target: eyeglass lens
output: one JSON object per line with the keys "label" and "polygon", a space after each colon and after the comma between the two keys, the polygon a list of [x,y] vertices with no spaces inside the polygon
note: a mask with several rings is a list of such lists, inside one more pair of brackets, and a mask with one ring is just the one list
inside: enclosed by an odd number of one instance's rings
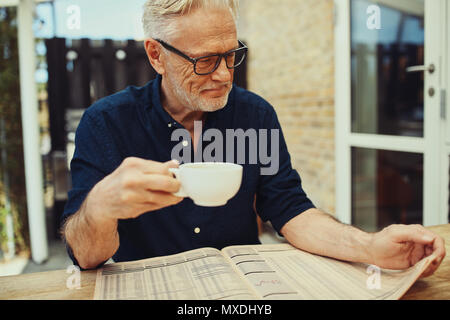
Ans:
{"label": "eyeglass lens", "polygon": [[[197,60],[195,68],[197,73],[202,74],[206,74],[211,73],[217,68],[220,63],[219,59],[221,59],[221,55],[214,55]],[[229,69],[234,68],[241,64],[245,57],[245,50],[237,50],[226,55],[225,56],[226,64]]]}

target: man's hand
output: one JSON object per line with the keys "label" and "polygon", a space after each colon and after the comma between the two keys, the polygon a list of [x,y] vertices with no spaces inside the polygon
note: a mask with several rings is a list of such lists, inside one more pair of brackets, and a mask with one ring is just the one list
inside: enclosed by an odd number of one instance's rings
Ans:
{"label": "man's hand", "polygon": [[369,254],[372,258],[372,264],[382,268],[391,269],[405,269],[414,265],[423,258],[433,254],[434,258],[427,270],[422,274],[422,278],[432,275],[439,266],[446,254],[445,250],[444,241],[442,238],[420,225],[391,225],[378,232],[373,234],[369,249]]}
{"label": "man's hand", "polygon": [[135,158],[126,158],[117,169],[94,186],[87,196],[80,209],[67,220],[63,230],[65,238],[72,250],[80,266],[85,269],[94,268],[114,255],[120,244],[117,228],[118,220],[123,219],[135,218],[144,213],[179,203],[184,199],[171,194],[178,191],[180,187],[179,181],[175,179],[169,171],[170,167],[177,167],[178,163],[171,161],[163,163]]}
{"label": "man's hand", "polygon": [[115,171],[106,177],[95,186],[88,197],[87,206],[94,211],[102,214],[102,218],[108,219],[125,219],[134,218],[146,212],[177,204],[183,200],[183,198],[174,196],[172,193],[177,192],[180,187],[180,182],[169,172],[169,168],[179,167],[177,161],[170,161],[163,163],[136,158],[127,158],[122,163]]}

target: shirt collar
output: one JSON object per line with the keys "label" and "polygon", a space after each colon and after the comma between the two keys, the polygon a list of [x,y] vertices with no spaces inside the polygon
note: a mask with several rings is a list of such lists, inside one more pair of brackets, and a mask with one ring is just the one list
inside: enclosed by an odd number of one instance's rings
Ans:
{"label": "shirt collar", "polygon": [[[174,125],[176,124],[175,120],[172,118],[162,106],[161,101],[161,93],[160,91],[161,87],[161,83],[162,77],[158,74],[154,81],[153,80],[152,89],[152,105],[154,109],[163,122],[169,125],[169,124]],[[150,108],[150,105],[147,107]]]}

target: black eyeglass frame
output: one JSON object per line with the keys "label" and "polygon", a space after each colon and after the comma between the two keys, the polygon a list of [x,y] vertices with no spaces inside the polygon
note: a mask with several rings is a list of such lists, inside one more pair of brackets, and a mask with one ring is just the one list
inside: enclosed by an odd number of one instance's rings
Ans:
{"label": "black eyeglass frame", "polygon": [[[220,64],[223,58],[225,58],[226,65],[228,69],[233,69],[239,66],[243,62],[246,57],[248,51],[248,47],[243,43],[239,39],[238,42],[240,47],[226,52],[221,54],[220,53],[216,54],[207,55],[195,58],[193,58],[165,42],[159,39],[154,39],[158,42],[165,48],[192,63],[194,68],[194,73],[198,75],[208,75],[216,71]],[[198,61],[202,59],[209,58],[212,57],[218,57],[215,65],[212,71],[205,73],[201,73],[197,72],[196,67]],[[240,62],[237,65],[229,66],[227,61],[226,56],[237,51],[244,51],[244,55]]]}

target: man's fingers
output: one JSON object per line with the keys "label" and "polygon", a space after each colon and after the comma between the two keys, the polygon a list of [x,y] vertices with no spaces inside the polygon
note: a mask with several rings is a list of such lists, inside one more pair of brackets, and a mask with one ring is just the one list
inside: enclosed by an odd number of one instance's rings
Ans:
{"label": "man's fingers", "polygon": [[179,191],[181,185],[179,181],[171,176],[160,174],[146,174],[141,177],[140,186],[146,190],[167,192],[170,193],[174,193]]}
{"label": "man's fingers", "polygon": [[443,259],[437,256],[435,256],[435,257],[433,260],[424,272],[422,273],[421,278],[422,278],[430,276],[437,270],[441,263]]}
{"label": "man's fingers", "polygon": [[149,162],[147,162],[148,167],[144,168],[144,173],[155,173],[164,174],[169,176],[173,176],[171,172],[170,173],[169,168],[176,168],[179,166],[179,162],[176,160],[171,160],[163,163],[151,161],[152,160],[145,160]]}
{"label": "man's fingers", "polygon": [[419,261],[425,256],[425,246],[418,244],[420,245],[415,244],[410,255],[410,261],[411,265],[414,265]]}
{"label": "man's fingers", "polygon": [[412,226],[408,225],[401,228],[397,228],[392,234],[394,241],[399,242],[412,242],[421,244],[426,245],[431,245],[437,236],[423,228],[417,228],[416,226]]}
{"label": "man's fingers", "polygon": [[428,256],[432,254],[433,252],[433,247],[429,245],[426,245],[425,248],[425,256]]}
{"label": "man's fingers", "polygon": [[422,235],[425,241],[431,239],[433,240],[425,244],[425,255],[428,256],[432,254],[436,256],[436,260],[440,263],[446,255],[445,248],[445,243],[443,238],[435,234],[431,231],[426,229],[420,225],[412,225],[411,228],[414,228],[418,234]]}
{"label": "man's fingers", "polygon": [[444,258],[446,254],[445,246],[445,242],[443,238],[439,237],[436,237],[433,244],[433,254],[440,260],[439,263],[440,264]]}
{"label": "man's fingers", "polygon": [[176,160],[172,160],[165,162],[160,162],[138,158],[133,157],[129,157],[122,162],[122,166],[129,168],[139,169],[138,170],[145,174],[163,174],[171,176],[171,173],[169,172],[169,168],[175,168],[179,166],[179,162]]}
{"label": "man's fingers", "polygon": [[423,278],[428,277],[432,275],[436,269],[430,265],[422,274],[420,277],[421,278]]}
{"label": "man's fingers", "polygon": [[[161,208],[177,204],[183,200],[185,198],[174,196],[173,194],[165,192],[153,191],[148,191],[147,194],[146,200],[142,202],[142,205],[147,206],[152,206],[158,209]],[[152,209],[155,210],[157,209]]]}
{"label": "man's fingers", "polygon": [[445,246],[443,238],[440,237],[429,230],[420,225],[408,225],[401,228],[396,229],[393,235],[396,242],[412,242],[426,246],[425,247],[425,252],[424,252],[426,256],[433,254],[441,261],[445,256]]}

